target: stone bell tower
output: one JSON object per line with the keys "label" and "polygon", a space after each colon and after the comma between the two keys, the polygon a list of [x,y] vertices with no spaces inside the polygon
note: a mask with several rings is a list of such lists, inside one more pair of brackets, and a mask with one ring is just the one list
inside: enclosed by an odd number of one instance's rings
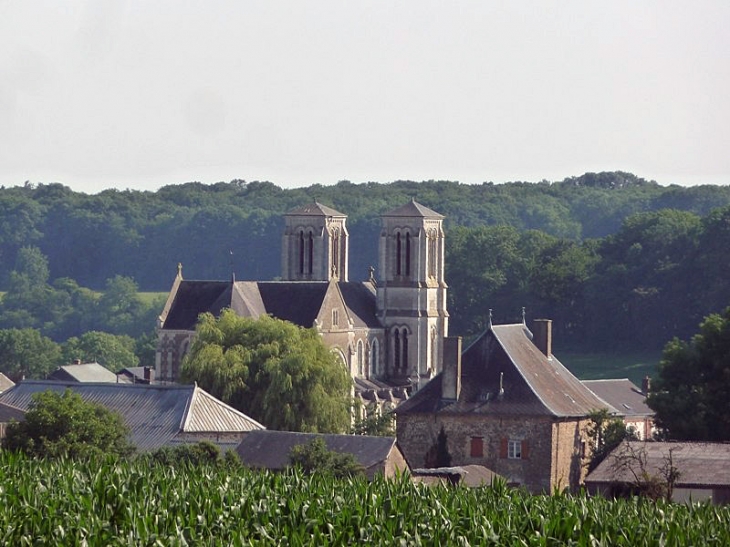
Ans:
{"label": "stone bell tower", "polygon": [[348,281],[348,267],[349,235],[346,228],[346,216],[331,208],[315,202],[295,209],[284,215],[285,225],[282,246],[282,279],[286,281],[328,281],[334,279],[340,281]]}
{"label": "stone bell tower", "polygon": [[419,389],[440,371],[443,351],[443,340],[448,335],[447,286],[444,279],[444,245],[443,216],[415,201],[382,215],[382,225],[379,248],[379,278],[377,288],[377,301],[378,313],[386,329],[387,376],[397,382],[410,383],[414,389]]}

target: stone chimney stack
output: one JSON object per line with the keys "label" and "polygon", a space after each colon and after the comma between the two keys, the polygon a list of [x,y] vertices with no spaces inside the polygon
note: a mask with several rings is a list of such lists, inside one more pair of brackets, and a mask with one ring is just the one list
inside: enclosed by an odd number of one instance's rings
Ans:
{"label": "stone chimney stack", "polygon": [[535,319],[533,323],[533,342],[547,358],[552,358],[552,321],[549,319]]}
{"label": "stone chimney stack", "polygon": [[146,383],[150,383],[150,384],[154,382],[155,371],[154,368],[145,366],[143,369],[144,373],[144,379]]}
{"label": "stone chimney stack", "polygon": [[443,350],[442,399],[451,400],[458,400],[461,387],[461,367],[462,337],[456,337],[445,337],[443,343]]}

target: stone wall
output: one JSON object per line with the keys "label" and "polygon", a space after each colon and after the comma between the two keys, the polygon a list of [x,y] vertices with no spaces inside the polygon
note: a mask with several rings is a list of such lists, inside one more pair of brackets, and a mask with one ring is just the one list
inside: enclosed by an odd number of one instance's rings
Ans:
{"label": "stone wall", "polygon": [[523,486],[533,492],[551,492],[556,488],[577,488],[584,475],[580,451],[582,447],[581,443],[584,438],[584,423],[576,420],[557,423],[545,416],[503,417],[473,414],[458,415],[452,414],[407,414],[397,416],[397,434],[398,442],[411,468],[426,467],[426,454],[435,445],[442,425],[447,436],[447,443],[453,466],[473,464],[482,465],[504,477],[510,484]]}

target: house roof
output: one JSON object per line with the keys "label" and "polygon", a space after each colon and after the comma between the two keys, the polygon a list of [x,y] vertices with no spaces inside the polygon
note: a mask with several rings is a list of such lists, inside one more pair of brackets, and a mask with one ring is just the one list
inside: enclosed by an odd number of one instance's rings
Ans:
{"label": "house roof", "polygon": [[277,470],[285,468],[290,464],[289,453],[294,446],[308,444],[316,438],[322,438],[330,451],[352,454],[358,462],[367,470],[371,471],[376,467],[387,460],[396,445],[396,439],[392,437],[381,437],[352,435],[319,434],[264,430],[258,430],[247,434],[238,447],[237,452],[244,464],[251,467]]}
{"label": "house roof", "polygon": [[0,423],[7,423],[13,420],[17,421],[21,421],[24,419],[25,413],[23,410],[12,405],[0,401]]}
{"label": "house roof", "polygon": [[0,372],[0,393],[14,386],[16,384],[11,380],[4,374]]}
{"label": "house roof", "polygon": [[100,404],[122,415],[131,432],[131,441],[140,451],[153,450],[172,442],[179,433],[208,433],[245,432],[264,428],[258,422],[220,401],[196,386],[169,386],[138,384],[89,383],[42,381],[30,381],[26,380],[0,395],[0,402],[12,405],[23,410],[27,410],[35,393],[46,391],[64,392],[67,388],[79,394],[84,400]]}
{"label": "house roof", "polygon": [[332,283],[338,287],[355,327],[380,327],[376,314],[375,289],[367,282],[291,281],[240,281],[236,282],[212,281],[191,281],[181,280],[172,299],[171,305],[162,325],[164,330],[194,330],[200,313],[210,312],[217,317],[224,308],[231,308],[240,316],[257,318],[261,315],[270,314],[279,319],[286,320],[303,327],[311,328],[320,311]]}
{"label": "house roof", "polygon": [[444,480],[465,485],[465,486],[474,487],[489,485],[496,479],[502,476],[484,466],[472,464],[463,466],[432,468],[421,468],[412,470],[411,474],[416,482],[428,484],[443,484]]}
{"label": "house roof", "polygon": [[304,205],[291,210],[285,214],[288,216],[337,216],[342,217],[347,216],[332,208],[316,202],[310,204]]}
{"label": "house roof", "polygon": [[672,465],[680,472],[676,487],[706,487],[719,486],[730,487],[730,443],[659,442],[625,441],[611,452],[586,478],[586,483],[632,483],[635,479],[630,470],[625,468],[616,469],[616,457],[635,453],[646,454],[645,470],[651,475],[661,475],[661,468],[666,465],[671,452]]}
{"label": "house roof", "polygon": [[444,219],[444,216],[423,205],[413,200],[406,204],[381,215],[383,217],[418,217]]}
{"label": "house roof", "polygon": [[[442,372],[395,411],[399,414],[432,412],[504,415],[541,415],[555,417],[582,417],[597,409],[606,408],[607,404],[586,387],[554,356],[550,358],[543,354],[532,341],[532,335],[524,324],[492,326],[462,353],[461,391],[458,400],[452,401],[442,399]],[[609,405],[609,411],[616,411]]]}
{"label": "house roof", "polygon": [[49,380],[62,381],[66,382],[70,381],[75,382],[101,382],[116,383],[120,381],[116,374],[95,361],[90,363],[84,363],[65,365],[59,367],[47,376]]}
{"label": "house roof", "polygon": [[646,397],[638,387],[629,380],[625,378],[620,379],[583,380],[582,383],[600,398],[608,403],[612,407],[617,410],[619,415],[629,417],[640,417],[653,416],[654,412],[646,403]]}

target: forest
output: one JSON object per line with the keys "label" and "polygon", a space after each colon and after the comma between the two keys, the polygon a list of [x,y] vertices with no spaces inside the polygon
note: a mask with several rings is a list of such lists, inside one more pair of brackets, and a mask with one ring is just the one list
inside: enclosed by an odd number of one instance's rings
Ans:
{"label": "forest", "polygon": [[730,253],[730,186],[663,186],[625,172],[588,173],[554,182],[465,185],[453,181],[341,183],[286,189],[267,182],[237,180],[208,185],[195,182],[166,186],[155,192],[107,190],[89,196],[56,183],[0,188],[0,290],[6,293],[0,304],[0,329],[33,328],[59,343],[92,330],[134,337],[148,356],[158,301],[143,304],[129,296],[135,291],[168,291],[180,262],[186,279],[200,279],[274,279],[279,275],[282,215],[292,208],[316,200],[347,215],[350,235],[350,280],[366,280],[369,266],[376,266],[381,214],[413,198],[446,216],[446,279],[449,284],[450,333],[470,337],[483,329],[491,308],[496,322],[520,321],[523,306],[529,318],[549,317],[561,347],[600,352],[660,349],[675,336],[690,337],[704,316],[730,305]]}

